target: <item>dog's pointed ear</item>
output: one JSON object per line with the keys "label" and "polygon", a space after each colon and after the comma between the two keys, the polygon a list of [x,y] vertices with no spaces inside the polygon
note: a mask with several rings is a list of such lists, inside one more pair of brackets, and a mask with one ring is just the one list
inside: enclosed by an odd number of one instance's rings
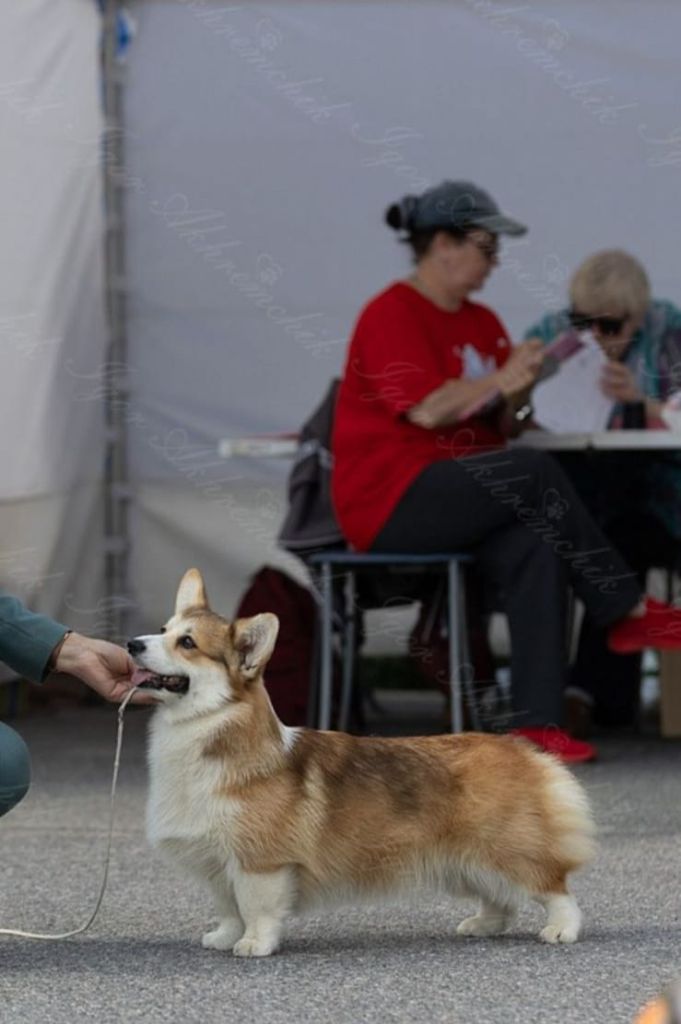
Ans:
{"label": "dog's pointed ear", "polygon": [[176,598],[175,615],[180,615],[192,608],[208,608],[208,602],[204,582],[200,571],[193,567],[185,573],[179,585]]}
{"label": "dog's pointed ear", "polygon": [[264,667],[269,660],[273,651],[279,630],[279,619],[272,613],[262,613],[247,619],[237,620],[234,624],[234,647],[237,653],[240,673],[248,680],[252,680],[261,673]]}

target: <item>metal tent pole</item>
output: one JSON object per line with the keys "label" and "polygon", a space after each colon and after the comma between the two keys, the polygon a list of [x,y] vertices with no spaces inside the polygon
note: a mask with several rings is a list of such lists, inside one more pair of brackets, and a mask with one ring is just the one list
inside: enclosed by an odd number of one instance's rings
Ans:
{"label": "metal tent pole", "polygon": [[120,0],[104,0],[102,42],[103,101],[105,122],[102,151],[105,218],[105,295],[108,330],[107,354],[102,383],[105,405],[106,442],[104,486],[104,540],[107,637],[120,641],[129,635],[128,622],[131,603],[128,578],[129,540],[129,504],[130,494],[127,453],[128,371],[128,344],[126,327],[124,183],[125,179],[123,124],[123,66],[117,59],[117,18]]}

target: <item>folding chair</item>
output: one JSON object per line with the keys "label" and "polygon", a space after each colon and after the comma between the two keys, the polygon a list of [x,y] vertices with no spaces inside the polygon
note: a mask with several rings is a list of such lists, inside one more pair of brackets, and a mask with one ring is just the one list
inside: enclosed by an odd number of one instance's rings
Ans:
{"label": "folding chair", "polygon": [[[466,622],[464,584],[462,566],[473,561],[472,555],[459,553],[359,553],[346,550],[330,549],[312,554],[307,561],[319,590],[320,626],[320,667],[317,698],[317,724],[320,729],[330,729],[332,713],[333,649],[334,619],[339,628],[343,658],[342,681],[338,725],[341,730],[347,729],[353,685],[357,611],[357,573],[372,568],[406,567],[427,570],[439,567],[447,572],[447,587],[450,707],[452,732],[461,732],[463,727],[463,688],[474,728],[481,728],[473,692],[473,682],[465,668],[470,662]],[[341,576],[343,599],[340,611],[334,609],[334,582]]]}

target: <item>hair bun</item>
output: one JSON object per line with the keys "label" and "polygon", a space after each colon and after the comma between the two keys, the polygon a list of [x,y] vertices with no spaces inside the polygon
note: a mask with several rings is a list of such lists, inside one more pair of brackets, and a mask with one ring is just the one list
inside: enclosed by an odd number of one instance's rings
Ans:
{"label": "hair bun", "polygon": [[413,216],[417,202],[417,197],[412,195],[407,195],[402,198],[401,202],[391,204],[387,209],[385,215],[385,220],[388,225],[395,230],[411,230],[413,223]]}
{"label": "hair bun", "polygon": [[402,227],[402,215],[400,203],[392,203],[387,209],[385,213],[385,221],[389,226],[395,230],[400,230]]}

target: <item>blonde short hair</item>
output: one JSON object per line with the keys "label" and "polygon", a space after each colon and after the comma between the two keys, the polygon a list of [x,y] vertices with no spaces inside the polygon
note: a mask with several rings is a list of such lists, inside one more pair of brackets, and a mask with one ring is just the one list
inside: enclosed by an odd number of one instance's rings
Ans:
{"label": "blonde short hair", "polygon": [[650,284],[644,268],[634,257],[621,250],[606,250],[591,255],[577,268],[570,282],[570,297],[573,308],[579,312],[594,316],[601,315],[643,317],[650,302]]}

